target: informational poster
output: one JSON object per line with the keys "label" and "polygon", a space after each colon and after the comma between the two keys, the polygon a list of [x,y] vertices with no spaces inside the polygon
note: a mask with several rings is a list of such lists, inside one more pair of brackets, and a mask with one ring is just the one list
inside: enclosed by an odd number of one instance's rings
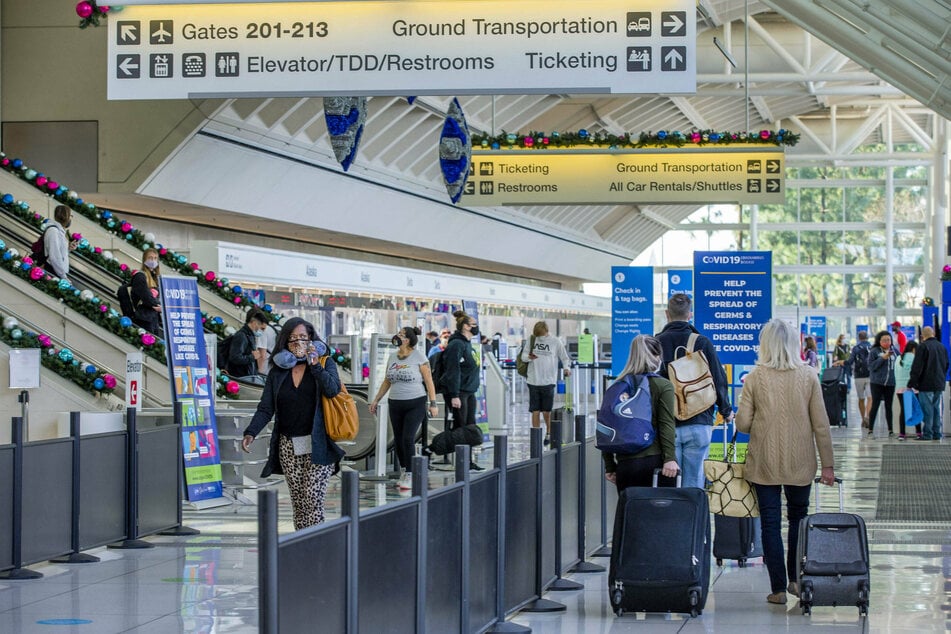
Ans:
{"label": "informational poster", "polygon": [[40,356],[41,352],[39,348],[31,349],[10,349],[9,354],[9,389],[32,389],[40,387],[40,373],[41,361]]}
{"label": "informational poster", "polygon": [[667,279],[668,283],[667,290],[667,295],[668,299],[675,294],[682,293],[687,295],[692,298],[694,294],[693,287],[693,271],[689,269],[671,269],[667,271]]}
{"label": "informational poster", "polygon": [[[719,360],[725,371],[730,388],[730,399],[735,408],[739,405],[744,380],[755,364],[759,346],[759,333],[772,316],[771,252],[694,252],[694,282],[695,286],[694,313],[695,325],[700,332],[710,339],[716,349]],[[745,434],[738,442],[746,442]]]}
{"label": "informational poster", "polygon": [[215,379],[206,354],[196,278],[163,275],[160,282],[169,371],[171,381],[173,405],[181,415],[181,432],[187,500],[195,501],[222,497],[222,476],[218,446],[214,405],[215,393]]}
{"label": "informational poster", "polygon": [[631,341],[639,334],[653,335],[653,267],[612,267],[611,273],[612,295],[612,373],[616,376],[620,374],[627,362]]}
{"label": "informational poster", "polygon": [[817,355],[819,360],[820,368],[824,367],[825,356],[827,349],[827,318],[824,316],[807,316],[802,327],[803,336],[810,336],[814,338],[817,348]]}
{"label": "informational poster", "polygon": [[594,335],[582,334],[578,336],[578,362],[590,364],[595,362],[594,343]]}

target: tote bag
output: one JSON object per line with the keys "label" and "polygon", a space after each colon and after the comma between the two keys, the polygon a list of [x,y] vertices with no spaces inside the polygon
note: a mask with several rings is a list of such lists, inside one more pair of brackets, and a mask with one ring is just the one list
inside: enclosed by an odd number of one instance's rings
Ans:
{"label": "tote bag", "polygon": [[744,478],[745,464],[731,461],[735,455],[736,435],[735,433],[724,460],[704,460],[704,475],[711,482],[707,489],[710,509],[714,514],[731,517],[746,518],[759,516],[758,502],[752,485]]}

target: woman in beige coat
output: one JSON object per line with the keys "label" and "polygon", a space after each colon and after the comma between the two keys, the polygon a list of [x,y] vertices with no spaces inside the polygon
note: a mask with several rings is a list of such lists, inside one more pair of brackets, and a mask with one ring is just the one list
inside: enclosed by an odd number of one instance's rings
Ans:
{"label": "woman in beige coat", "polygon": [[[757,365],[746,378],[735,422],[738,431],[750,434],[745,476],[755,486],[761,515],[764,557],[770,577],[771,591],[767,598],[770,603],[786,604],[786,591],[798,596],[796,552],[800,520],[807,515],[811,488],[817,468],[816,449],[822,465],[821,480],[826,486],[834,483],[833,454],[829,422],[816,372],[800,360],[799,352],[799,332],[784,320],[772,319],[761,331]],[[788,522],[788,552],[784,558],[782,538],[782,493],[785,493]]]}

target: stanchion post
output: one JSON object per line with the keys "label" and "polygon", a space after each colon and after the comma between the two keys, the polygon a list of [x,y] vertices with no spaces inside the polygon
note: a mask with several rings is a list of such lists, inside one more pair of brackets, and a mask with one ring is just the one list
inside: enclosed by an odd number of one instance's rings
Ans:
{"label": "stanchion post", "polygon": [[108,548],[123,549],[134,549],[151,548],[155,545],[138,538],[138,449],[137,412],[135,408],[130,407],[126,409],[127,433],[126,514],[126,539],[120,542],[109,544]]}
{"label": "stanchion post", "polygon": [[567,606],[557,602],[542,598],[543,590],[543,572],[542,568],[543,556],[543,542],[541,535],[544,529],[543,514],[543,486],[544,482],[542,429],[540,427],[530,429],[530,458],[536,461],[536,485],[535,506],[534,510],[536,530],[535,593],[537,598],[529,602],[521,611],[528,612],[542,612],[546,613],[566,611]]}
{"label": "stanchion post", "polygon": [[412,494],[420,498],[418,514],[417,549],[416,632],[422,634],[426,633],[426,588],[428,559],[427,555],[428,533],[428,460],[421,456],[413,456],[412,461]]}
{"label": "stanchion post", "polygon": [[471,520],[471,493],[470,489],[471,477],[470,467],[471,449],[470,445],[455,445],[455,481],[463,483],[461,509],[462,522],[461,531],[461,579],[460,632],[470,632],[470,583],[471,567],[470,563],[471,551],[470,541],[471,537]]}
{"label": "stanchion post", "polygon": [[70,416],[70,432],[72,440],[72,484],[71,539],[71,553],[62,557],[51,559],[55,563],[75,564],[100,562],[100,558],[90,554],[80,552],[80,528],[81,506],[80,491],[81,481],[81,412],[71,411]]}
{"label": "stanchion post", "polygon": [[0,573],[0,579],[7,580],[26,580],[42,578],[43,574],[39,572],[28,569],[22,567],[22,506],[24,423],[22,417],[13,417],[11,438],[14,448],[12,507],[13,515],[11,543],[13,568]]}
{"label": "stanchion post", "polygon": [[494,438],[494,458],[493,467],[499,470],[498,483],[497,507],[498,527],[497,531],[496,592],[496,622],[485,633],[490,634],[527,633],[533,631],[529,627],[505,621],[505,567],[506,521],[507,509],[506,505],[507,453],[507,446],[508,436],[498,435]]}
{"label": "stanchion post", "polygon": [[552,421],[552,428],[551,445],[555,451],[555,498],[554,502],[555,508],[554,536],[555,550],[555,562],[556,578],[548,588],[549,591],[567,591],[583,589],[583,584],[563,578],[562,573],[562,505],[563,451],[563,421]]}
{"label": "stanchion post", "polygon": [[[585,435],[586,415],[580,414],[575,417],[575,435],[580,444],[578,491],[579,502],[578,523],[578,557],[579,561],[570,571],[574,573],[592,573],[603,572],[605,567],[585,561],[586,510],[587,502],[586,498],[587,454],[587,444]],[[603,487],[604,478],[600,478]]]}
{"label": "stanchion post", "polygon": [[346,471],[341,473],[341,515],[349,519],[349,525],[347,543],[348,554],[347,559],[346,634],[356,634],[359,630],[359,527],[359,473],[354,471]]}
{"label": "stanchion post", "polygon": [[[184,477],[184,457],[181,449],[176,450],[178,466],[177,473],[178,504],[177,509],[177,526],[158,533],[162,535],[181,536],[187,536],[200,534],[200,530],[182,525],[183,517],[182,505],[183,501],[182,497],[185,486]],[[180,408],[173,406],[173,420],[180,433],[182,424],[182,416]]]}
{"label": "stanchion post", "polygon": [[259,536],[258,553],[258,578],[259,634],[279,634],[279,603],[278,594],[279,584],[278,523],[277,492],[270,489],[258,490],[258,532]]}

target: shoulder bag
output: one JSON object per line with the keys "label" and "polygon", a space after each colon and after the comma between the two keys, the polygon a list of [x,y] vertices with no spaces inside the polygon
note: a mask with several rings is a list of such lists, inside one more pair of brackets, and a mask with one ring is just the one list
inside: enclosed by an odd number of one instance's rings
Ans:
{"label": "shoulder bag", "polygon": [[711,481],[707,489],[710,511],[715,514],[731,517],[748,518],[759,516],[758,502],[753,487],[744,477],[745,463],[733,462],[736,450],[736,431],[723,460],[704,460],[704,473],[707,480]]}
{"label": "shoulder bag", "polygon": [[[348,392],[342,381],[338,394],[332,397],[322,396],[321,401],[325,427],[328,436],[333,442],[355,440],[359,430],[359,416],[354,399]],[[321,365],[325,367],[328,356],[326,355],[320,358]]]}

